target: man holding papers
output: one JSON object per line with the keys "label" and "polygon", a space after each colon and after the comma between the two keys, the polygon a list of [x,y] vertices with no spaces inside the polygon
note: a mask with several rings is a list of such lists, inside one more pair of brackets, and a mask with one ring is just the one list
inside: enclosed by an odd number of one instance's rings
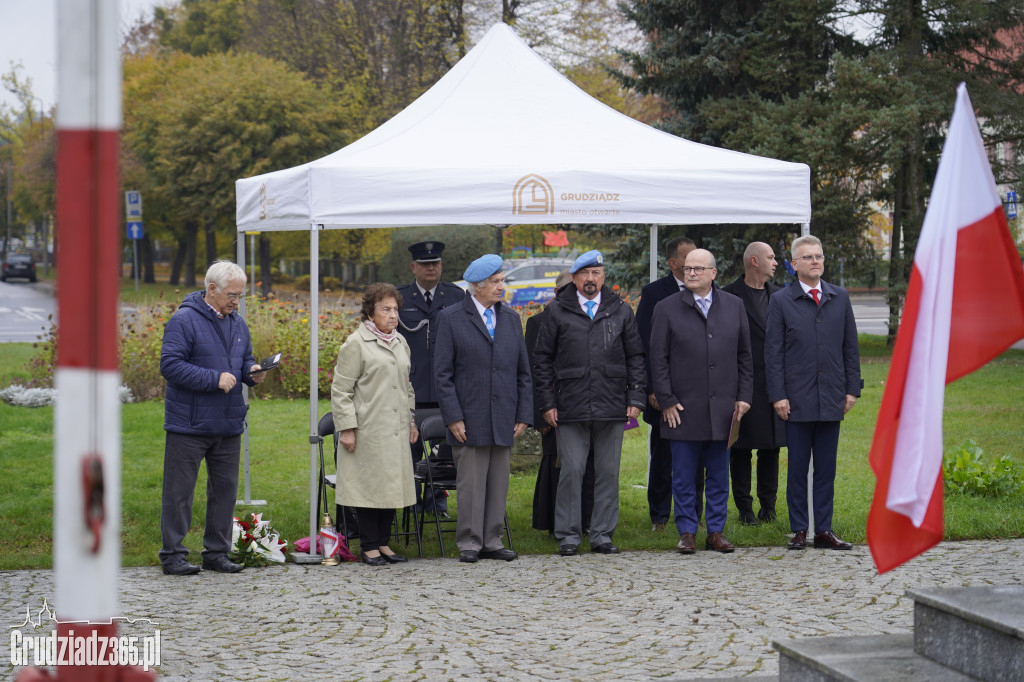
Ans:
{"label": "man holding papers", "polygon": [[705,479],[707,537],[704,548],[731,553],[735,548],[724,536],[729,490],[729,441],[732,421],[749,410],[753,392],[753,368],[746,311],[742,300],[713,285],[717,270],[714,256],[707,250],[697,248],[686,256],[684,270],[685,290],[670,296],[656,305],[652,319],[650,368],[655,397],[662,410],[660,435],[671,442],[675,519],[680,538],[677,548],[682,555],[695,553],[698,522],[695,513],[696,477],[701,461]]}

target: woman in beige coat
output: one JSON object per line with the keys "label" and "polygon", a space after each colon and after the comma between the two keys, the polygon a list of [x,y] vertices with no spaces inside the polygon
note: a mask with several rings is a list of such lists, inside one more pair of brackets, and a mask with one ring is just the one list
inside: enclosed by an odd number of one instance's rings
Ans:
{"label": "woman in beige coat", "polygon": [[388,547],[395,510],[415,504],[416,499],[409,445],[419,440],[414,418],[415,397],[410,379],[410,350],[406,341],[396,330],[402,298],[393,285],[375,282],[363,294],[361,313],[362,323],[340,348],[332,386],[332,411],[341,446],[338,458],[337,504],[356,508],[359,523],[361,558],[364,563],[379,566],[408,561]]}

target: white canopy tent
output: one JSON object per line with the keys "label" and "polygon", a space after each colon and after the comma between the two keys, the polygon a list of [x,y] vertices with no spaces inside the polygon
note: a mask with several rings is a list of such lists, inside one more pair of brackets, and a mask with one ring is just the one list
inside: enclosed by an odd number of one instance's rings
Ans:
{"label": "white canopy tent", "polygon": [[[498,24],[432,88],[385,124],[347,147],[310,163],[236,181],[238,232],[309,230],[311,271],[310,367],[317,367],[318,230],[453,224],[480,225],[594,223],[651,223],[651,273],[656,276],[658,224],[775,223],[807,224],[810,219],[810,173],[807,165],[769,159],[698,144],[657,130],[613,110],[583,92],[538,56],[506,25]],[[310,372],[311,538],[315,537],[317,522],[317,372]],[[238,238],[238,262],[245,263],[244,238]]]}

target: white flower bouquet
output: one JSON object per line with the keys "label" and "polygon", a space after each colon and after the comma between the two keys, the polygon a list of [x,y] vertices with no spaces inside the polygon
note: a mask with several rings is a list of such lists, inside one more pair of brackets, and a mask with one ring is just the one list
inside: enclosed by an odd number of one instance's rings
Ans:
{"label": "white flower bouquet", "polygon": [[250,521],[244,521],[234,517],[232,536],[232,548],[228,555],[231,560],[244,566],[266,566],[271,562],[284,564],[285,560],[284,549],[288,543],[281,539],[279,533],[270,526],[270,521],[262,521],[262,514],[252,513]]}

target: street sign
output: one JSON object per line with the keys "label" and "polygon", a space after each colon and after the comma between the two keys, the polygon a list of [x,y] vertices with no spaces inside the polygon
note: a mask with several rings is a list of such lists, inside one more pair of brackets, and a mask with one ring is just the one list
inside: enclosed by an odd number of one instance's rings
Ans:
{"label": "street sign", "polygon": [[126,201],[126,216],[129,220],[142,218],[142,204],[141,193],[137,191],[125,191]]}
{"label": "street sign", "polygon": [[1017,202],[1018,200],[1016,191],[1007,191],[1007,206],[1006,211],[1007,217],[1013,219],[1017,217]]}
{"label": "street sign", "polygon": [[129,239],[137,240],[143,238],[143,223],[141,219],[137,220],[127,220],[127,233]]}

